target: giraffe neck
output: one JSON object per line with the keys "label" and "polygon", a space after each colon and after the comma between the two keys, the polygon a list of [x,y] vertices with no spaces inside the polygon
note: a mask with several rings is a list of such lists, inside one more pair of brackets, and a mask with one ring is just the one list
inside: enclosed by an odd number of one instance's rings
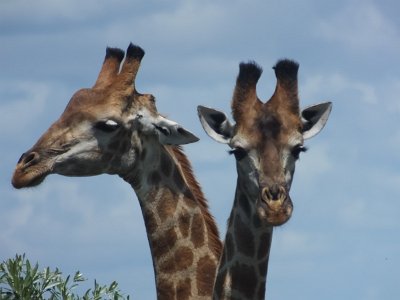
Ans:
{"label": "giraffe neck", "polygon": [[233,207],[230,215],[222,256],[220,262],[215,285],[213,299],[265,299],[265,290],[269,255],[272,239],[273,227],[262,225],[254,210],[254,199],[250,199],[241,188],[238,180]]}
{"label": "giraffe neck", "polygon": [[209,213],[206,201],[198,184],[193,176],[189,162],[181,150],[177,147],[162,147],[156,155],[149,154],[143,160],[143,170],[135,170],[123,176],[124,180],[131,184],[137,194],[141,207],[151,251],[153,262],[158,299],[211,299],[216,272],[222,246],[218,236],[217,228],[213,219]]}

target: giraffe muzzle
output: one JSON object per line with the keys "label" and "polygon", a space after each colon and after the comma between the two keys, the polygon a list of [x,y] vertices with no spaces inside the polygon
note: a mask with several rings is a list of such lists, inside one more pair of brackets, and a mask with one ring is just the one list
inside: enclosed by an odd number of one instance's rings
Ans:
{"label": "giraffe muzzle", "polygon": [[275,185],[271,187],[266,187],[262,189],[260,197],[260,205],[258,211],[260,218],[265,220],[270,225],[275,226],[279,226],[287,222],[290,218],[292,214],[293,210],[293,205],[287,190],[281,185]]}
{"label": "giraffe muzzle", "polygon": [[287,193],[285,188],[283,186],[273,185],[274,186],[263,188],[262,190],[261,197],[271,210],[276,211],[277,211],[281,210],[287,197]]}

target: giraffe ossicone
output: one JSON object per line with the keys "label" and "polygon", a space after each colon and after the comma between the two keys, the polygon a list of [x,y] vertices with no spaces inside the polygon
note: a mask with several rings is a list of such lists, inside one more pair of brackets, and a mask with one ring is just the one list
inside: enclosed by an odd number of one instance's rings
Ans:
{"label": "giraffe ossicone", "polygon": [[298,64],[290,60],[280,60],[274,67],[277,82],[274,94],[267,102],[263,102],[257,97],[256,86],[263,70],[254,62],[241,63],[232,100],[232,114],[236,123],[232,124],[224,113],[214,109],[201,106],[198,107],[198,114],[202,125],[207,134],[218,142],[228,144],[236,160],[238,177],[234,203],[228,222],[228,226],[213,295],[213,299],[264,299],[270,247],[272,239],[273,227],[281,225],[289,220],[294,209],[289,193],[295,168],[295,162],[306,149],[303,145],[305,139],[311,138],[321,131],[328,119],[332,106],[329,101],[308,107],[301,111],[299,107],[297,75],[298,71]]}
{"label": "giraffe ossicone", "polygon": [[198,141],[197,137],[175,122],[169,120],[158,113],[154,96],[137,92],[135,80],[144,52],[140,47],[130,44],[126,52],[116,48],[107,48],[105,59],[95,85],[91,88],[81,89],[74,94],[61,116],[39,139],[33,147],[23,154],[18,162],[13,175],[12,183],[15,188],[24,188],[41,184],[48,175],[53,174],[72,176],[91,176],[101,174],[117,174],[131,185],[136,192],[141,207],[153,260],[157,293],[158,299],[210,299],[222,246],[218,236],[217,228],[200,187],[193,174],[191,165],[179,145]]}

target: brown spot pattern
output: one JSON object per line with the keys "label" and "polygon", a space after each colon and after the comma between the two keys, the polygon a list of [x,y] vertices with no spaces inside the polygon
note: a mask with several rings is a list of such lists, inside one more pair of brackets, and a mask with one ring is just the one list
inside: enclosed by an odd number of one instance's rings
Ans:
{"label": "brown spot pattern", "polygon": [[151,239],[152,242],[151,245],[153,252],[154,257],[158,258],[165,255],[169,250],[173,247],[177,240],[177,236],[174,230],[174,228],[169,228],[171,229],[166,230],[164,234],[163,234],[157,239]]}
{"label": "brown spot pattern", "polygon": [[191,249],[187,247],[181,247],[176,250],[175,255],[176,266],[176,270],[179,271],[183,270],[189,267],[193,264],[193,253]]}
{"label": "brown spot pattern", "polygon": [[150,213],[145,214],[144,212],[144,220],[148,234],[153,234],[156,230],[158,226],[155,218],[151,211]]}
{"label": "brown spot pattern", "polygon": [[185,300],[190,299],[191,295],[192,297],[191,288],[191,284],[190,279],[186,279],[186,280],[179,281],[176,288],[176,296],[178,300]]}
{"label": "brown spot pattern", "polygon": [[172,195],[169,191],[165,191],[165,194],[169,194],[171,195],[166,195],[160,201],[157,206],[157,212],[161,220],[161,222],[164,222],[168,217],[172,217],[175,214],[178,201]]}
{"label": "brown spot pattern", "polygon": [[157,280],[157,288],[158,286],[157,293],[157,299],[162,300],[167,300],[174,299],[174,291],[173,284],[163,278]]}
{"label": "brown spot pattern", "polygon": [[195,248],[197,248],[201,247],[204,243],[204,228],[202,215],[198,213],[193,216],[191,232],[191,241],[192,241]]}
{"label": "brown spot pattern", "polygon": [[191,266],[193,262],[193,254],[191,250],[187,247],[179,247],[181,248],[177,249],[175,253],[163,262],[160,266],[160,271],[166,273],[170,274],[175,273],[175,272],[184,270]]}
{"label": "brown spot pattern", "polygon": [[190,221],[190,217],[188,214],[187,210],[183,209],[179,217],[178,223],[179,225],[179,229],[181,233],[183,238],[187,238],[189,235]]}
{"label": "brown spot pattern", "polygon": [[201,296],[212,295],[213,290],[213,286],[215,278],[216,270],[216,265],[214,261],[208,256],[207,256],[200,258],[197,264],[197,284],[198,294]]}

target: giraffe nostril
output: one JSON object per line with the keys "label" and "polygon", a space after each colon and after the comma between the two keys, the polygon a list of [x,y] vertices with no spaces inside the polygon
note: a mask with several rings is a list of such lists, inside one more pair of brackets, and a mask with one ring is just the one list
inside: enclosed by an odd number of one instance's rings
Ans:
{"label": "giraffe nostril", "polygon": [[22,163],[21,162],[26,154],[27,153],[23,153],[19,159],[17,163],[20,164],[18,163]]}
{"label": "giraffe nostril", "polygon": [[271,200],[278,200],[280,197],[280,187],[279,189],[278,185],[274,185],[269,189],[270,197],[271,195]]}
{"label": "giraffe nostril", "polygon": [[27,154],[25,153],[24,153],[19,160],[19,163],[22,163],[24,167],[27,167],[34,164],[38,161],[40,156],[39,155],[37,152],[31,152]]}
{"label": "giraffe nostril", "polygon": [[286,193],[285,189],[281,186],[277,185],[272,185],[271,187],[265,188],[262,191],[262,196],[265,201],[282,201],[285,197]]}

